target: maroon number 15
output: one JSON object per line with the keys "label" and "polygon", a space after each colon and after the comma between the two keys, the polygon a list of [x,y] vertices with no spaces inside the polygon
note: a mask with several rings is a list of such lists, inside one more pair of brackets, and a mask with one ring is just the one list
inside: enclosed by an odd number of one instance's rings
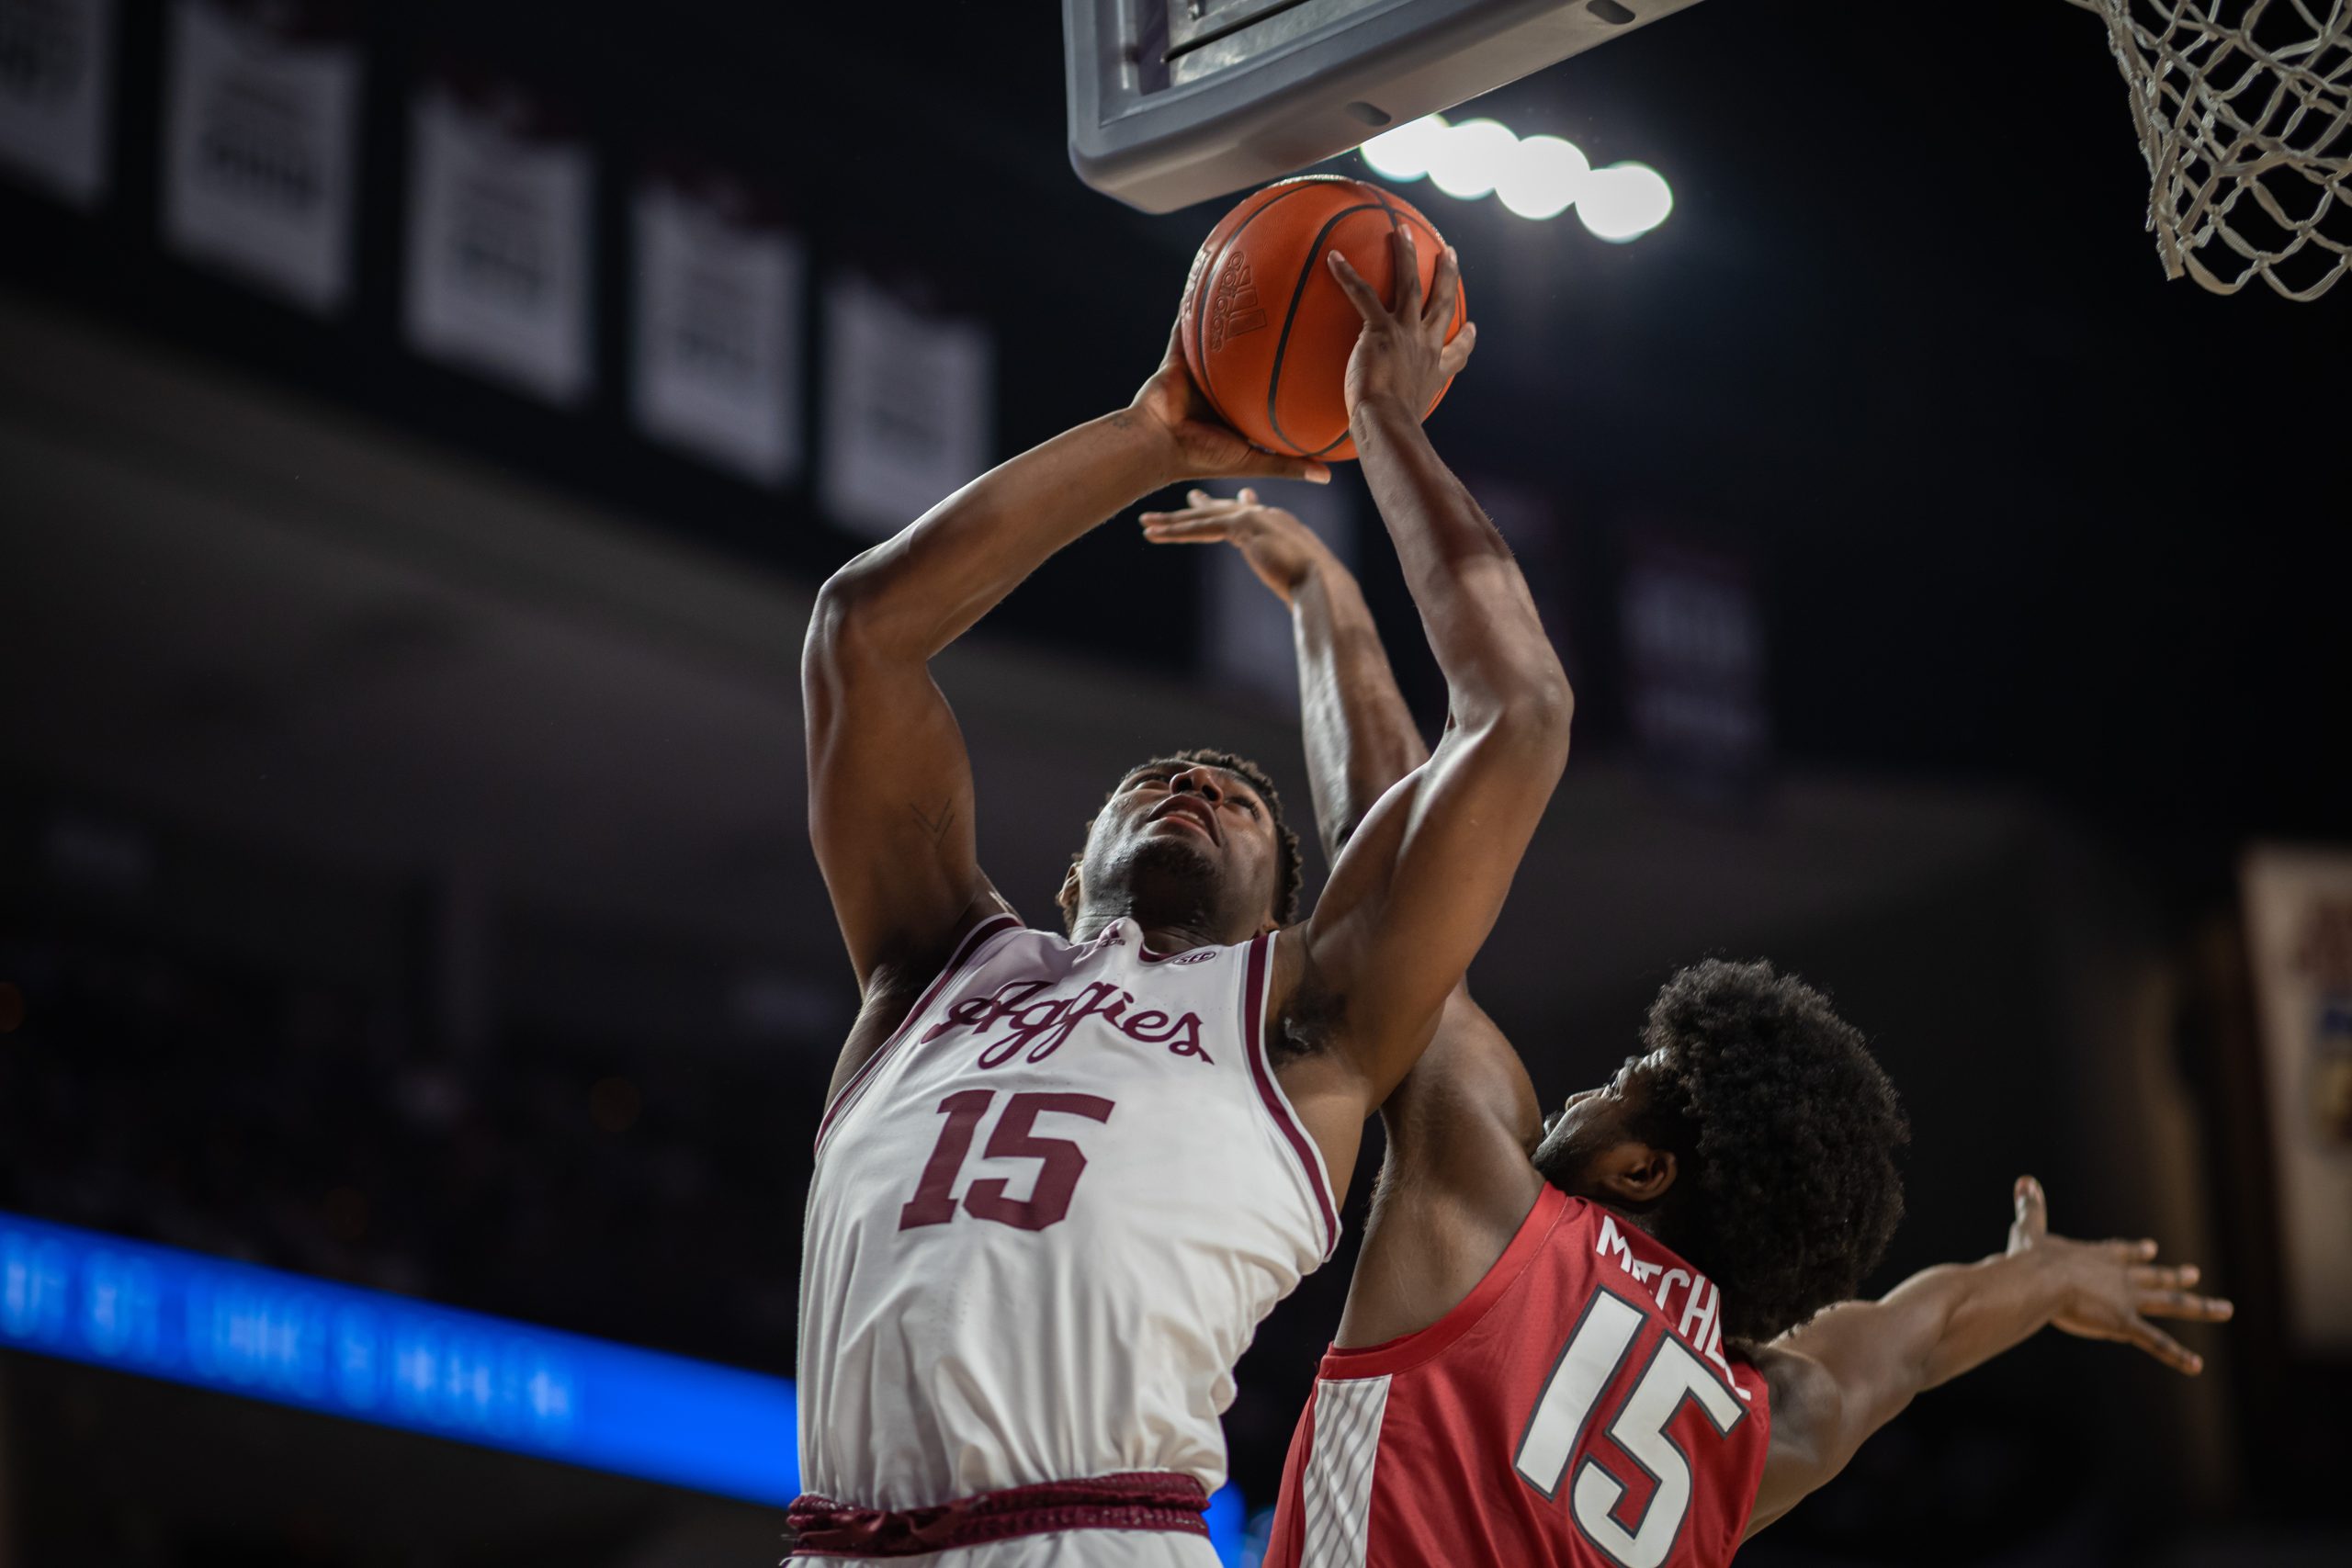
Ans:
{"label": "maroon number 15", "polygon": [[[1003,1179],[976,1180],[967,1189],[961,1207],[974,1217],[1031,1231],[1044,1230],[1066,1218],[1075,1186],[1088,1161],[1075,1141],[1034,1135],[1036,1116],[1056,1111],[1107,1123],[1115,1103],[1102,1097],[1070,1093],[1023,1092],[1012,1094],[985,1149],[985,1157],[1030,1157],[1041,1161],[1037,1177],[1028,1199],[1009,1200]],[[946,1096],[936,1110],[948,1120],[924,1168],[915,1196],[901,1207],[899,1230],[948,1223],[956,1212],[953,1185],[967,1156],[978,1125],[998,1091],[978,1088]]]}

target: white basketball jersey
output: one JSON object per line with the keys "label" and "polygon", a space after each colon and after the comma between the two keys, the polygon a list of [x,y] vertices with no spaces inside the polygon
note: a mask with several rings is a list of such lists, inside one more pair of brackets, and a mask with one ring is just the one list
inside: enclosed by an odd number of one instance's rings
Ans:
{"label": "white basketball jersey", "polygon": [[1220,1416],[1235,1393],[1230,1371],[1264,1314],[1330,1253],[1338,1222],[1321,1157],[1283,1097],[1263,1050],[1262,1012],[1273,938],[1162,956],[1144,951],[1139,928],[1124,919],[1081,945],[1000,916],[975,929],[902,1025],[839,1094],[820,1130],[806,1226],[797,1369],[804,1489],[857,1506],[898,1510],[1009,1487],[1128,1472],[1182,1472],[1213,1492],[1226,1478]]}

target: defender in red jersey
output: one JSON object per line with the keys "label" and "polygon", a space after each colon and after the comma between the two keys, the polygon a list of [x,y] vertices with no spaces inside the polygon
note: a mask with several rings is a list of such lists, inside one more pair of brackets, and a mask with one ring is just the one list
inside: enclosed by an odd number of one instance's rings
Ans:
{"label": "defender in red jersey", "polygon": [[[2084,1243],[2050,1235],[2040,1186],[2023,1178],[2006,1253],[1917,1275],[1879,1302],[1847,1302],[1882,1253],[1902,1210],[1894,1153],[1907,1133],[1894,1093],[1860,1036],[1812,988],[1766,964],[1707,962],[1676,975],[1652,1007],[1639,1056],[1545,1120],[1518,1055],[1459,989],[1427,1055],[1381,1109],[1389,1145],[1341,1325],[1294,1440],[1266,1561],[1272,1568],[1501,1563],[1583,1568],[1710,1568],[1829,1478],[1917,1393],[1967,1371],[2045,1326],[2135,1344],[2185,1372],[2201,1364],[2148,1318],[2225,1319],[2229,1303],[2191,1294],[2196,1269],[2155,1267],[2153,1241]],[[1244,492],[1228,502],[1194,491],[1188,510],[1143,519],[1156,542],[1231,542],[1293,611],[1317,819],[1330,852],[1423,751],[1355,582],[1298,521]]]}

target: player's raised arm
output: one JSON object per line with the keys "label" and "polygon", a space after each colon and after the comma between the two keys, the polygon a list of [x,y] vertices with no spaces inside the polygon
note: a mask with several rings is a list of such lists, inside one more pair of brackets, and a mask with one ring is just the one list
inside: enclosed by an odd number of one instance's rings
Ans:
{"label": "player's raised arm", "polygon": [[2197,1267],[2156,1265],[2157,1244],[2151,1240],[2077,1241],[2048,1233],[2045,1198],[2038,1182],[2025,1177],[2017,1183],[2015,1217],[2006,1252],[1972,1264],[1939,1266],[1915,1275],[1878,1302],[1842,1303],[1777,1339],[1755,1357],[1769,1383],[1772,1410],[1770,1447],[1747,1531],[1752,1536],[1840,1472],[1867,1438],[1900,1413],[1919,1393],[1966,1372],[2050,1325],[2077,1337],[2127,1342],[2185,1374],[2200,1371],[2203,1360],[2150,1321],[2153,1317],[2222,1322],[2233,1314],[2229,1301],[2193,1294]]}
{"label": "player's raised arm", "polygon": [[1419,418],[1468,355],[1474,327],[1445,342],[1460,284],[1453,253],[1442,259],[1425,308],[1408,234],[1398,232],[1398,304],[1388,309],[1340,257],[1331,267],[1365,321],[1346,374],[1351,435],[1449,690],[1447,730],[1428,760],[1378,800],[1349,840],[1301,942],[1290,945],[1291,1027],[1317,1035],[1285,1069],[1284,1083],[1326,1148],[1351,1149],[1355,1122],[1384,1100],[1414,1065],[1468,964],[1495,921],[1515,870],[1566,761],[1572,700],[1567,682],[1514,560],[1498,532],[1428,443]]}
{"label": "player's raised arm", "polygon": [[[1534,1177],[1526,1156],[1541,1133],[1541,1111],[1532,1083],[1516,1050],[1471,998],[1465,985],[1455,986],[1425,1054],[1379,1109],[1388,1134],[1386,1166],[1398,1178],[1365,1240],[1340,1337],[1343,1344],[1374,1343],[1422,1325],[1450,1303],[1460,1280],[1477,1277],[1521,1217]],[[1193,491],[1183,511],[1143,515],[1146,536],[1157,543],[1228,543],[1292,613],[1306,748],[1317,822],[1327,856],[1334,861],[1376,803],[1430,755],[1400,692],[1374,619],[1352,574],[1297,518],[1244,489],[1231,501]]]}
{"label": "player's raised arm", "polygon": [[1321,465],[1259,453],[1215,421],[1191,383],[1173,335],[1165,359],[1127,407],[1075,428],[978,478],[893,538],[854,558],[823,586],[811,622],[802,660],[810,777],[810,833],[862,990],[922,985],[963,929],[1001,904],[975,862],[973,784],[961,735],[927,664],[1055,552],[1141,495],[1188,476],[1251,473],[1324,478]]}
{"label": "player's raised arm", "polygon": [[[1230,544],[1291,613],[1299,681],[1306,755],[1317,829],[1328,859],[1334,862],[1379,799],[1430,757],[1403,696],[1361,587],[1344,564],[1295,516],[1244,489],[1229,501],[1193,490],[1182,511],[1142,514],[1145,536],[1156,544]],[[1438,1145],[1468,1141],[1487,1148],[1487,1123],[1507,1128],[1506,1151],[1516,1158],[1540,1134],[1540,1106],[1521,1057],[1461,987],[1448,1001],[1435,1038],[1411,1074],[1382,1107],[1393,1134],[1410,1126],[1433,1135],[1408,1139],[1416,1153],[1438,1155]],[[1467,1110],[1477,1125],[1459,1140],[1438,1136]]]}

